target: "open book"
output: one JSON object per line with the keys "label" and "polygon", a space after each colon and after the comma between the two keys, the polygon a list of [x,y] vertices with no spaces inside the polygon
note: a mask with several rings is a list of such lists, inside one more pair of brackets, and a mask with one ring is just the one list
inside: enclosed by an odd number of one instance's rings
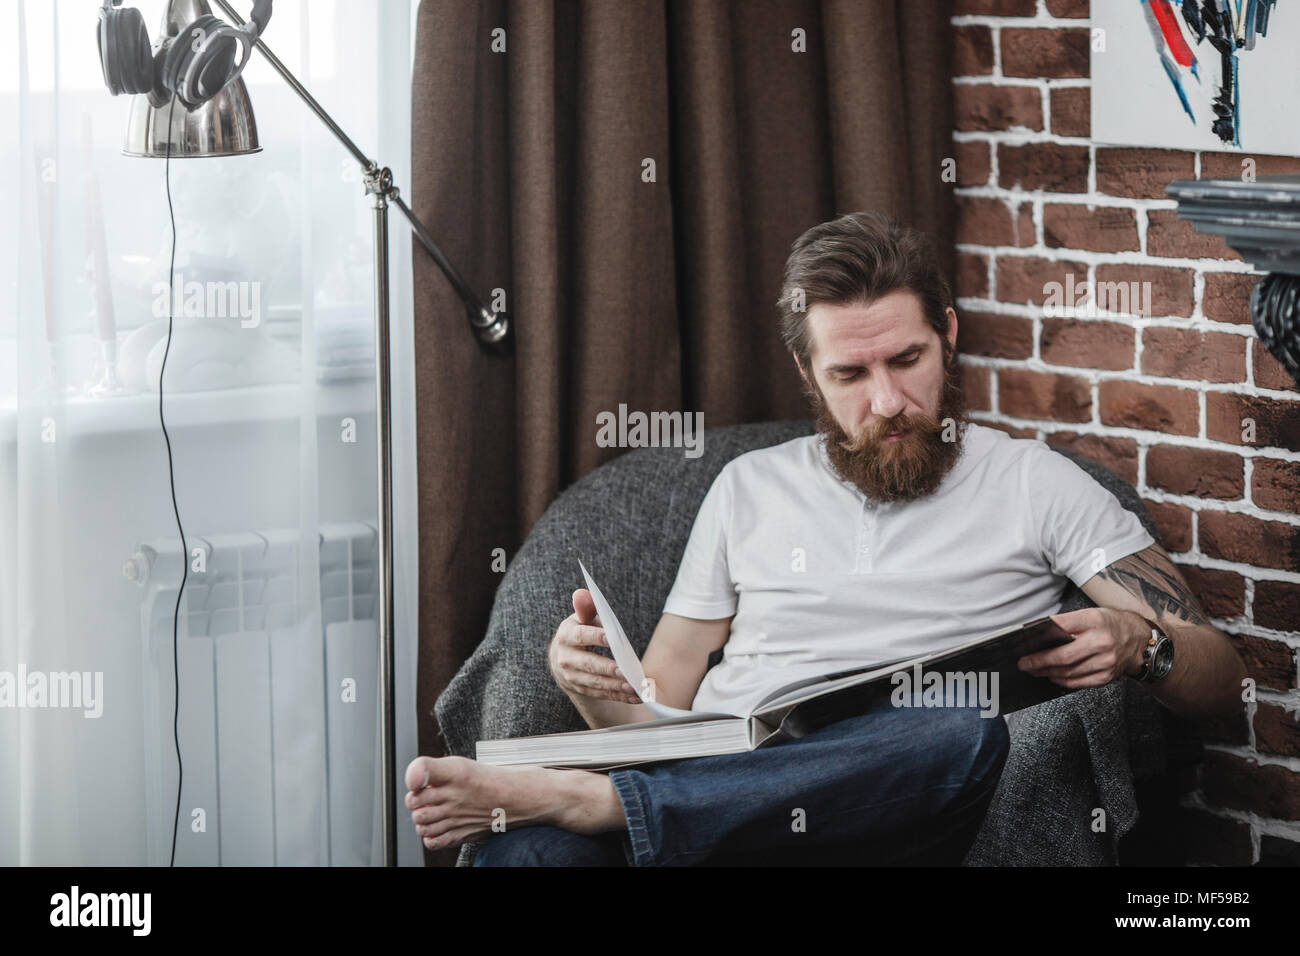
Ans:
{"label": "open book", "polygon": [[653,700],[652,683],[647,681],[636,653],[605,598],[580,562],[615,661],[646,707],[656,716],[653,720],[593,730],[477,742],[476,759],[482,763],[501,766],[538,766],[601,769],[639,763],[742,752],[801,736],[835,722],[864,713],[886,696],[898,706],[974,706],[991,719],[1066,693],[1067,688],[1018,669],[1018,659],[1035,651],[1068,643],[1073,638],[1048,617],[1012,626],[940,651],[801,680],[774,689],[746,714],[707,713],[668,707]]}

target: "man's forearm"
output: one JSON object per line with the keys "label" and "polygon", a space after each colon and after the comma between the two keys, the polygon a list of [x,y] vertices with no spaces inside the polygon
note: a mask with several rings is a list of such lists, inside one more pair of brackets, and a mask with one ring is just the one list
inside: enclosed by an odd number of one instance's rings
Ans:
{"label": "man's forearm", "polygon": [[1243,703],[1241,695],[1246,674],[1245,667],[1224,633],[1209,625],[1171,625],[1162,622],[1161,627],[1173,642],[1175,649],[1173,665],[1168,675],[1158,682],[1143,685],[1158,701],[1171,710],[1185,716],[1224,714],[1242,709]]}
{"label": "man's forearm", "polygon": [[613,700],[589,697],[574,693],[568,693],[569,698],[590,728],[595,729],[651,720],[655,717],[644,704],[628,704]]}

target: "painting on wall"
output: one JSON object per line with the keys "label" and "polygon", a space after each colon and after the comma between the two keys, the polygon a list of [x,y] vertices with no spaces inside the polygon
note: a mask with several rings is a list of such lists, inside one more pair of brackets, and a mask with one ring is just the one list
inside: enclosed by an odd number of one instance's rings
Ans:
{"label": "painting on wall", "polygon": [[1092,45],[1091,63],[1093,139],[1102,143],[1171,148],[1300,155],[1300,0],[1091,0]]}

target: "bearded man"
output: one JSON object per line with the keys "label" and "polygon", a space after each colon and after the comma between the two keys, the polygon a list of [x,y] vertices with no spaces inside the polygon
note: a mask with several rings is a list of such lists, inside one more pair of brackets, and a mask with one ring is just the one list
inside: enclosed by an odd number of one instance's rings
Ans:
{"label": "bearded man", "polygon": [[[1020,667],[1072,689],[1135,678],[1166,707],[1184,714],[1225,713],[1238,707],[1244,665],[1223,633],[1209,625],[1174,564],[1133,515],[1083,470],[1045,445],[969,421],[964,410],[956,352],[957,320],[950,291],[926,236],[875,213],[856,213],[811,228],[791,248],[779,303],[783,334],[814,407],[817,434],[741,455],[722,468],[699,509],[676,579],[642,662],[660,703],[699,711],[745,714],[771,690],[796,680],[931,652],[1048,614],[1073,637],[1071,643],[1022,658]],[[503,810],[507,830],[487,836],[474,864],[667,865],[770,863],[958,864],[970,848],[996,787],[1010,745],[1006,720],[971,707],[897,708],[887,699],[861,715],[753,752],[649,764],[607,772],[489,767],[461,757],[418,758],[407,768],[408,807],[427,848],[443,848],[485,835]],[[588,590],[573,595],[574,614],[559,624],[548,653],[554,678],[592,728],[653,719],[612,660],[590,649],[608,645]],[[1071,580],[1098,606],[1052,616]]]}

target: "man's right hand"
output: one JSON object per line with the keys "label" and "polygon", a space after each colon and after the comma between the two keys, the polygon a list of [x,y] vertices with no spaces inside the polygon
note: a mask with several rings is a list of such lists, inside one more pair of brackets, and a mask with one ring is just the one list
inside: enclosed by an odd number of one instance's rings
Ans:
{"label": "man's right hand", "polygon": [[584,588],[573,592],[574,614],[561,622],[548,649],[548,660],[551,671],[559,687],[572,698],[576,695],[581,697],[610,700],[630,704],[639,704],[640,700],[614,660],[587,649],[598,646],[609,647],[590,592]]}

